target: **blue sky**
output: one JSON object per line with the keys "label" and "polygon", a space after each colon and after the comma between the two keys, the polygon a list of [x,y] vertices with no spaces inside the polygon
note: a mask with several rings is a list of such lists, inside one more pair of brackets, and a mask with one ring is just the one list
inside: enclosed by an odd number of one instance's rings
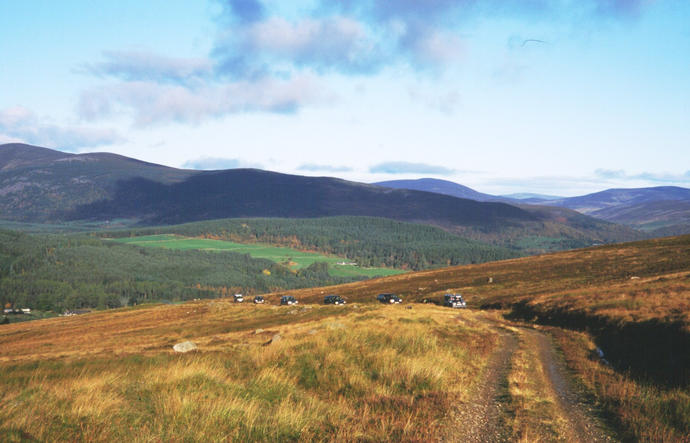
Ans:
{"label": "blue sky", "polygon": [[289,173],[335,176],[360,181],[434,177],[455,181],[491,193],[532,192],[572,196],[607,188],[667,185],[690,186],[690,4],[683,0],[311,0],[284,2],[264,0],[65,2],[26,0],[0,3],[0,142],[21,141],[71,152],[109,151],[175,167],[205,168],[256,167]]}

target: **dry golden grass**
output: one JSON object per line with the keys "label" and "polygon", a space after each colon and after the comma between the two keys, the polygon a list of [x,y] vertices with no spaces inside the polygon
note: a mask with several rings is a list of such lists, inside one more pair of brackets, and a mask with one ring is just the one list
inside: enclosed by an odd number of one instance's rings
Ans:
{"label": "dry golden grass", "polygon": [[552,392],[544,388],[548,386],[547,378],[544,369],[536,355],[536,350],[529,341],[529,337],[521,329],[511,328],[519,337],[519,348],[515,353],[511,362],[511,371],[508,377],[508,387],[511,403],[513,439],[520,442],[560,441],[566,441],[565,435],[561,434],[562,412],[554,400]]}
{"label": "dry golden grass", "polygon": [[[452,402],[465,401],[495,344],[494,333],[481,322],[472,321],[473,313],[465,312],[467,320],[457,321],[457,312],[432,306],[377,306],[355,307],[309,306],[301,307],[241,306],[212,300],[177,306],[162,306],[11,325],[0,334],[2,381],[0,385],[0,441],[17,441],[29,437],[42,440],[95,441],[193,441],[430,440],[441,430],[445,412]],[[189,338],[199,345],[199,352],[173,354],[171,344]],[[278,332],[281,339],[265,345]]]}

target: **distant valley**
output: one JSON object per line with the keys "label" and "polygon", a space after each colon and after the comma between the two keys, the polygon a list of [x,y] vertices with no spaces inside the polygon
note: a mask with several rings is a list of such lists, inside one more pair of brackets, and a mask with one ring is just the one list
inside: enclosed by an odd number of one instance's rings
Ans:
{"label": "distant valley", "polygon": [[455,196],[462,196],[480,201],[500,201],[516,205],[526,210],[525,204],[565,208],[603,220],[624,225],[647,232],[651,236],[664,236],[690,233],[690,189],[671,186],[623,189],[611,189],[582,196],[570,197],[545,196],[536,194],[515,194],[507,196],[498,196],[481,193],[470,188],[450,181],[426,178],[415,180],[400,180],[376,183],[376,184],[397,189],[407,189],[432,192]]}

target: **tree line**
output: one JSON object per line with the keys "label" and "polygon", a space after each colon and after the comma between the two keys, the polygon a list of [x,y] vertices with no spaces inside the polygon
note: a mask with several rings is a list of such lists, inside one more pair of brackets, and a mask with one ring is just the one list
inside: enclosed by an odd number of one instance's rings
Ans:
{"label": "tree line", "polygon": [[69,234],[33,235],[0,229],[0,303],[17,307],[56,311],[84,308],[112,308],[156,301],[177,301],[218,296],[228,291],[248,294],[343,283],[358,279],[330,276],[326,263],[317,263],[296,272],[272,261],[252,258],[248,255],[229,252],[184,251],[147,248],[104,241],[93,236]]}
{"label": "tree line", "polygon": [[438,267],[486,262],[517,257],[521,254],[517,251],[463,238],[435,227],[372,217],[339,216],[335,217],[299,219],[272,218],[226,219],[198,222],[172,226],[141,228],[100,234],[115,237],[135,236],[158,234],[177,234],[182,236],[211,238],[246,243],[259,242],[346,257],[362,266],[389,267],[403,269],[420,270]]}

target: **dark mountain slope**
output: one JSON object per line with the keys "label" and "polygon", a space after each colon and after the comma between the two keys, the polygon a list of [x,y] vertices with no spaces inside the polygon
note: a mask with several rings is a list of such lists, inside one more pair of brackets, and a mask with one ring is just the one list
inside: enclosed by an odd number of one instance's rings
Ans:
{"label": "dark mountain slope", "polygon": [[119,181],[140,177],[163,183],[170,183],[182,180],[197,172],[181,170],[145,162],[114,154],[106,153],[71,154],[23,144],[0,145],[0,218],[12,220],[47,222],[55,219],[55,213],[72,209],[77,206],[110,197],[115,191]]}
{"label": "dark mountain slope", "polygon": [[250,169],[237,169],[196,174],[184,181],[167,185],[140,178],[120,182],[113,198],[81,206],[65,216],[74,219],[132,217],[144,215],[147,223],[162,223],[166,224],[218,218],[247,217],[310,217],[344,215],[362,215],[454,225],[493,226],[538,220],[533,216],[520,208],[500,203],[484,203],[419,191],[395,190],[331,178],[304,177]]}
{"label": "dark mountain slope", "polygon": [[45,165],[60,159],[66,159],[74,156],[74,155],[53,150],[19,143],[8,144],[0,145],[0,171],[7,171],[27,167]]}

